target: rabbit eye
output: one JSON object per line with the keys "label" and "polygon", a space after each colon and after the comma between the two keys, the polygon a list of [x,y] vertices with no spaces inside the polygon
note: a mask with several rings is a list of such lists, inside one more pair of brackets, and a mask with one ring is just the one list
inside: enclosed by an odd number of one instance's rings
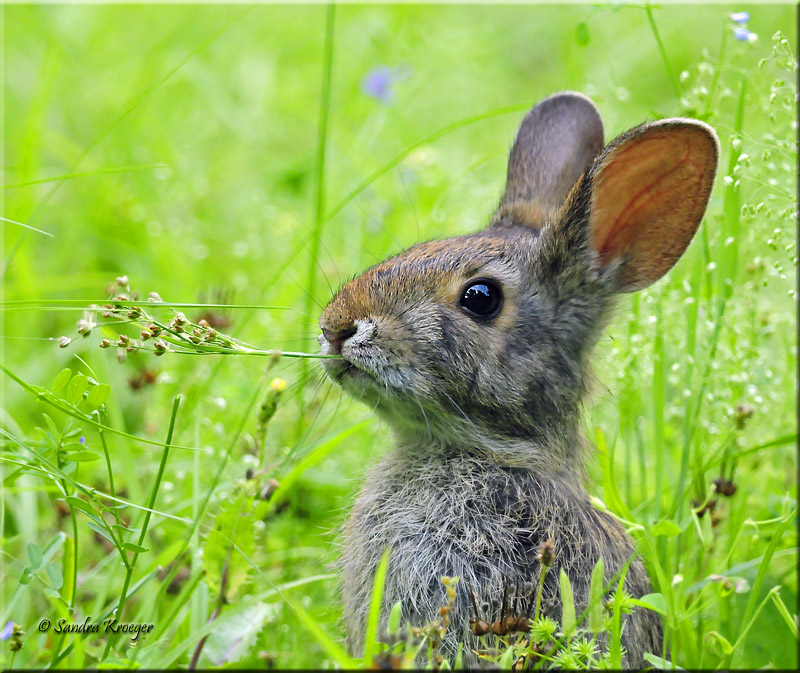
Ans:
{"label": "rabbit eye", "polygon": [[488,279],[478,279],[469,282],[462,292],[459,303],[466,312],[474,317],[487,318],[494,318],[499,312],[503,303],[503,293],[496,283]]}

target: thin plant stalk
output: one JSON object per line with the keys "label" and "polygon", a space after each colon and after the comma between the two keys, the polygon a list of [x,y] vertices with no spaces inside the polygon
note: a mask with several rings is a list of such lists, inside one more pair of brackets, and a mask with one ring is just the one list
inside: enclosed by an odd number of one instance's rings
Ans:
{"label": "thin plant stalk", "polygon": [[[175,397],[172,409],[167,437],[156,477],[146,511],[137,546],[142,546],[145,538],[155,502],[163,476],[171,444],[178,410],[181,400],[181,395]],[[127,593],[133,572],[139,554],[137,550],[133,555],[127,570],[117,609],[117,617],[121,618],[127,597]],[[101,661],[106,659],[110,650],[113,638],[108,637]]]}
{"label": "thin plant stalk", "polygon": [[682,97],[679,81],[674,72],[668,58],[665,47],[658,31],[652,11],[651,3],[648,1],[645,6],[645,10],[647,14],[648,20],[655,39],[670,82],[678,99]]}
{"label": "thin plant stalk", "polygon": [[99,433],[106,463],[109,481],[109,491],[112,496],[116,497],[116,495],[113,477],[113,471],[110,459],[110,456],[102,427],[99,427]]}
{"label": "thin plant stalk", "polygon": [[[732,283],[726,283],[725,280],[733,280],[732,275],[735,271],[735,250],[729,253],[723,250],[724,268],[719,270],[720,278],[718,285],[717,308],[706,367],[703,373],[700,387],[693,406],[687,402],[687,418],[680,472],[678,491],[672,509],[680,520],[683,510],[683,496],[688,473],[688,465],[694,432],[704,397],[723,324],[723,318],[727,302],[733,291]],[[740,230],[739,187],[735,183],[725,186],[723,209],[726,235],[732,236]],[[745,81],[742,77],[737,104],[737,110],[734,125],[734,135],[740,136],[743,129]],[[740,154],[740,150],[732,149],[728,165],[728,175],[732,175]]]}
{"label": "thin plant stalk", "polygon": [[662,506],[664,455],[666,450],[665,435],[665,419],[664,415],[665,403],[664,338],[662,303],[660,295],[656,302],[655,310],[656,316],[653,363],[653,395],[654,441],[655,447],[656,469],[655,480],[656,516],[660,519]]}
{"label": "thin plant stalk", "polygon": [[[227,601],[226,594],[229,575],[230,558],[235,545],[234,539],[231,539],[231,543],[227,551],[227,557],[221,575],[220,587],[216,605],[211,615],[208,620],[209,623],[214,622],[221,613]],[[195,670],[204,646],[209,634],[204,636],[198,641],[189,663],[188,670]],[[232,534],[235,537],[241,514],[241,502],[238,512],[237,510],[236,525]]]}
{"label": "thin plant stalk", "polygon": [[157,612],[157,607],[171,581],[178,573],[181,561],[195,538],[195,532],[213,494],[222,477],[224,471],[231,454],[238,443],[246,424],[250,418],[253,408],[261,396],[266,380],[264,376],[248,403],[238,425],[218,467],[211,484],[199,506],[193,519],[189,530],[180,549],[175,555],[175,559],[171,568],[163,580],[161,588],[153,604],[153,614]]}
{"label": "thin plant stalk", "polygon": [[537,595],[535,611],[534,616],[534,621],[538,619],[540,612],[542,600],[543,588],[548,567],[547,565],[542,565],[540,573],[538,590]]}
{"label": "thin plant stalk", "polygon": [[[311,330],[311,317],[315,302],[315,293],[325,207],[325,167],[331,88],[334,36],[335,4],[329,3],[326,12],[322,88],[320,102],[314,180],[314,205],[313,226],[310,244],[308,272],[307,270],[305,313],[301,334],[309,334]],[[302,403],[302,399],[308,367],[303,361],[298,386],[298,398]]]}
{"label": "thin plant stalk", "polygon": [[[128,593],[129,598],[135,595],[155,574],[158,570],[154,570],[143,577],[131,587]],[[58,654],[51,668],[55,668],[73,649],[74,645],[74,641]],[[116,608],[109,606],[100,616],[97,620],[98,623],[101,623],[113,614]]]}
{"label": "thin plant stalk", "polygon": [[713,102],[713,98],[720,76],[724,62],[726,51],[729,28],[723,27],[719,58],[717,67],[715,71],[709,91],[704,116],[708,117],[711,113]]}

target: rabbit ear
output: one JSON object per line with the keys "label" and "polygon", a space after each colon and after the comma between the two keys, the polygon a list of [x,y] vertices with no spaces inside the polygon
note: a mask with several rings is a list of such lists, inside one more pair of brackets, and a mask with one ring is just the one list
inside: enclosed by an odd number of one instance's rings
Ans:
{"label": "rabbit ear", "polygon": [[666,119],[638,127],[620,136],[607,147],[592,167],[589,224],[590,243],[602,268],[619,259],[621,270],[619,291],[628,292],[644,288],[662,277],[682,255],[695,233],[704,215],[713,185],[719,153],[719,142],[713,128],[701,122],[688,119]]}
{"label": "rabbit ear", "polygon": [[538,212],[553,212],[561,207],[570,191],[603,147],[603,124],[598,110],[589,98],[574,92],[562,92],[546,98],[529,111],[522,123],[510,154],[505,192],[501,201],[501,207],[525,201]]}

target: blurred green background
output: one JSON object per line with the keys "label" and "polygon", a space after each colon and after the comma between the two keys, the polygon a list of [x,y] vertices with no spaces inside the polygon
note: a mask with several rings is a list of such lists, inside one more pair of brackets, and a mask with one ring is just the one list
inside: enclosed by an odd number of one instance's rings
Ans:
{"label": "blurred green background", "polygon": [[[185,395],[175,442],[201,450],[172,452],[155,509],[190,520],[242,418],[245,428],[193,542],[192,573],[214,513],[248,468],[257,419],[246,411],[266,365],[260,359],[133,354],[123,363],[96,345],[112,328],[81,339],[74,333],[81,311],[47,309],[48,299],[104,300],[106,283],[125,273],[142,297],[155,290],[167,301],[269,305],[289,310],[216,310],[222,329],[260,347],[316,352],[316,318],[333,290],[368,266],[421,240],[475,231],[486,223],[501,195],[508,149],[526,108],[555,91],[570,89],[592,96],[604,116],[607,139],[650,118],[684,115],[704,118],[717,129],[723,147],[717,185],[701,234],[667,279],[637,296],[625,296],[596,353],[597,384],[587,407],[587,437],[608,447],[593,471],[592,494],[608,501],[607,484],[615,482],[633,516],[651,535],[670,582],[686,584],[670,615],[673,660],[684,667],[719,665],[718,633],[735,642],[750,592],[699,596],[688,587],[717,573],[740,577],[752,588],[763,552],[796,500],[796,221],[795,6],[669,5],[652,11],[656,34],[643,6],[339,6],[335,10],[323,174],[319,170],[321,99],[325,58],[326,6],[4,6],[4,33],[4,217],[48,231],[52,237],[3,223],[3,300],[42,300],[36,311],[5,306],[1,361],[23,380],[46,387],[66,365],[112,385],[108,424],[135,435],[163,441],[174,394]],[[368,420],[301,475],[286,498],[289,505],[265,521],[244,597],[231,613],[274,584],[328,574],[336,554],[335,534],[368,464],[390,445],[387,430],[361,405],[343,397],[323,379],[317,362],[282,359],[269,373],[290,383],[268,433],[271,475],[279,480],[324,441]],[[10,619],[26,628],[25,647],[16,661],[34,668],[51,661],[53,640],[35,632],[35,622],[52,606],[40,582],[17,589],[29,541],[44,546],[60,529],[72,536],[71,524],[55,510],[56,491],[46,480],[26,475],[4,489],[2,584]],[[235,665],[328,666],[329,655],[284,602],[272,596],[257,641]],[[706,538],[677,517],[681,535],[668,538],[649,529],[680,500],[683,514],[732,463],[702,462],[724,446],[745,449],[788,438],[733,461],[738,493],[718,505],[719,522]],[[140,663],[184,665],[214,604],[208,588],[200,581],[168,631],[126,653]],[[83,619],[117,600],[122,568],[82,523],[77,614]],[[768,601],[733,659],[734,667],[797,666],[796,642],[776,606]],[[118,493],[144,504],[161,455],[157,447],[109,438]],[[796,529],[790,525],[777,542],[758,600],[775,584],[793,616],[796,612]],[[335,638],[341,633],[336,581],[326,576],[289,592]],[[43,408],[9,378],[4,379],[3,428],[17,437],[36,437]],[[188,533],[187,524],[156,515],[140,573],[171,561],[157,552]],[[131,603],[131,616],[157,615],[172,609],[154,578]],[[71,666],[96,665],[103,649],[89,640],[58,663]],[[78,478],[105,491],[104,464],[80,464]],[[735,428],[736,405],[755,409],[743,429]],[[750,13],[743,40],[728,12]],[[63,350],[53,341],[63,334],[78,339]],[[97,446],[96,432],[86,428],[87,443]]]}

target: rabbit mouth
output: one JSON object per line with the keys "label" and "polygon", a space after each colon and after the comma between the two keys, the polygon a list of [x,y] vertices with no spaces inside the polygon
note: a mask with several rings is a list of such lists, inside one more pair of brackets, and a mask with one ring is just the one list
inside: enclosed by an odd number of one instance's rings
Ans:
{"label": "rabbit mouth", "polygon": [[368,321],[355,321],[359,331],[346,339],[343,344],[333,347],[324,334],[319,339],[322,354],[340,354],[340,359],[327,359],[322,361],[323,368],[329,377],[351,394],[357,397],[363,397],[365,393],[371,399],[376,391],[384,394],[401,390],[409,385],[408,376],[395,362],[390,353],[373,342],[375,331],[375,325]]}
{"label": "rabbit mouth", "polygon": [[348,379],[366,383],[380,384],[381,380],[377,375],[365,367],[359,365],[354,359],[344,356],[341,360],[335,361],[334,376],[336,381],[341,384]]}
{"label": "rabbit mouth", "polygon": [[375,376],[361,367],[352,359],[342,354],[341,359],[323,360],[322,365],[327,375],[337,383],[343,384],[346,379],[356,379],[377,381]]}
{"label": "rabbit mouth", "polygon": [[376,392],[380,396],[393,397],[409,385],[401,371],[397,370],[388,363],[376,362],[375,358],[366,353],[350,353],[342,353],[342,359],[323,360],[323,367],[328,376],[347,392],[356,397],[362,398],[366,395],[371,400]]}

